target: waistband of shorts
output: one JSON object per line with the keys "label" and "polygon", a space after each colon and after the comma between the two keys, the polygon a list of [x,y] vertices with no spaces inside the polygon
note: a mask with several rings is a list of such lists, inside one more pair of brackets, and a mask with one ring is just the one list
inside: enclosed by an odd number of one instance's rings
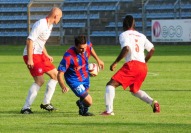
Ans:
{"label": "waistband of shorts", "polygon": [[[45,54],[43,53],[41,54],[31,54],[34,56],[41,56]],[[23,55],[23,57],[28,57],[28,55]]]}
{"label": "waistband of shorts", "polygon": [[141,64],[145,64],[147,63],[135,60],[132,60],[126,63],[134,62],[141,63]]}

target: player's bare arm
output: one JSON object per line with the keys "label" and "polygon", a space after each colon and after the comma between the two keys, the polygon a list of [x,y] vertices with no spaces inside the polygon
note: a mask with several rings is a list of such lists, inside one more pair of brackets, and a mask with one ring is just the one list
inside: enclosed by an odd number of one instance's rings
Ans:
{"label": "player's bare arm", "polygon": [[155,52],[154,46],[147,54],[145,58],[145,62],[147,63],[154,53],[154,50]]}
{"label": "player's bare arm", "polygon": [[45,47],[43,49],[43,53],[48,57],[51,62],[53,62],[53,57],[49,55]]}
{"label": "player's bare arm", "polygon": [[58,82],[62,90],[62,93],[65,93],[69,91],[69,90],[64,83],[64,79],[63,78],[64,76],[64,72],[59,71],[57,76]]}
{"label": "player's bare arm", "polygon": [[97,62],[99,67],[102,69],[104,69],[104,62],[100,59],[99,58],[96,53],[94,49],[93,48],[92,46],[91,53],[91,54]]}
{"label": "player's bare arm", "polygon": [[27,66],[29,69],[33,68],[34,64],[33,59],[33,41],[29,39],[28,38],[26,42],[27,46],[27,53],[28,59]]}
{"label": "player's bare arm", "polygon": [[123,47],[120,53],[114,62],[111,64],[110,68],[111,72],[112,70],[113,72],[116,67],[118,62],[126,56],[129,50],[129,48],[130,47],[126,46],[124,47]]}

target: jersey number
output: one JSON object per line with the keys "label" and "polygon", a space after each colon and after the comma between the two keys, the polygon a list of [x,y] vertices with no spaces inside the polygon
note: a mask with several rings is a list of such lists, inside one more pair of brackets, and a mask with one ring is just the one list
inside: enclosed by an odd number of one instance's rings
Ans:
{"label": "jersey number", "polygon": [[136,44],[135,45],[135,51],[138,52],[139,52],[139,47],[137,43],[139,42],[137,41],[139,40],[135,39]]}

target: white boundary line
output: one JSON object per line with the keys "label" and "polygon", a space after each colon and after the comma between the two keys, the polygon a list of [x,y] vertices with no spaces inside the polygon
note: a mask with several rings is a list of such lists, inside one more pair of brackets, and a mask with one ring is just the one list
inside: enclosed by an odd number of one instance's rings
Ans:
{"label": "white boundary line", "polygon": [[160,74],[152,72],[148,72],[147,76],[158,76]]}

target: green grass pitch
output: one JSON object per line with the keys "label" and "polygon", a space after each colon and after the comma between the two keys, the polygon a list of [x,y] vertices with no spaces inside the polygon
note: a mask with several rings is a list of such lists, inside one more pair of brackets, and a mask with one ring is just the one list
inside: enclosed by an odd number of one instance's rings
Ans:
{"label": "green grass pitch", "polygon": [[[39,108],[44,96],[45,84],[40,90],[37,97],[32,106],[34,114],[30,115],[23,115],[19,113],[25,101],[29,88],[33,81],[22,59],[22,54],[24,46],[8,46],[0,45],[0,128],[0,133],[49,133],[119,133],[168,133],[189,133],[191,129],[191,46],[185,45],[158,45],[155,47],[156,51],[154,55],[149,62],[148,65],[149,70],[147,78],[142,86],[142,90],[144,90],[161,104],[161,114],[153,114],[151,107],[147,104],[136,98],[129,93],[128,88],[126,92],[120,87],[116,89],[116,95],[114,103],[114,108],[115,116],[103,117],[98,114],[105,110],[104,103],[104,99],[105,85],[114,73],[114,72],[109,71],[109,67],[120,51],[120,46],[94,46],[97,53],[105,63],[105,69],[99,73],[98,77],[91,77],[91,82],[90,93],[93,98],[93,104],[89,111],[97,115],[93,117],[83,117],[78,115],[78,109],[75,103],[77,97],[73,94],[71,90],[66,94],[62,94],[58,84],[51,103],[60,110],[57,112],[48,112]],[[47,46],[47,49],[50,55],[54,56],[54,63],[57,68],[63,54],[70,46],[66,45],[67,46]],[[121,61],[116,68],[119,69],[124,61]],[[89,62],[95,62],[92,57]],[[46,82],[49,78],[45,75]]]}

